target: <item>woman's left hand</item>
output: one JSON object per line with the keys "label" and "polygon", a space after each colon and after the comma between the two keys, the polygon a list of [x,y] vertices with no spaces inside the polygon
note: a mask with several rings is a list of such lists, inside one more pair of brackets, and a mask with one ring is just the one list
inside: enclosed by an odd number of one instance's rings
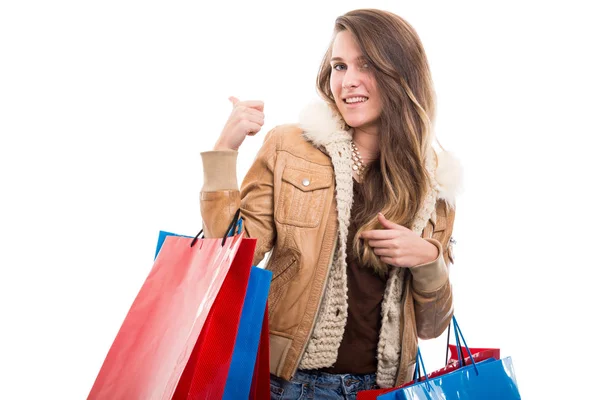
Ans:
{"label": "woman's left hand", "polygon": [[360,234],[360,238],[373,249],[375,254],[380,257],[381,261],[389,265],[397,267],[413,267],[435,261],[439,254],[438,248],[433,244],[425,240],[409,229],[405,227],[389,221],[379,212],[378,218],[384,229],[365,231]]}

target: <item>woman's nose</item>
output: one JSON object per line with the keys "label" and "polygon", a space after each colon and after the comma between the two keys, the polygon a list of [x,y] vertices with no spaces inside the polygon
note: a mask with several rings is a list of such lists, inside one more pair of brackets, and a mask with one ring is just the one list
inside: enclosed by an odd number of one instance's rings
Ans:
{"label": "woman's nose", "polygon": [[342,82],[342,87],[345,89],[350,89],[355,88],[360,85],[359,84],[360,80],[358,75],[358,71],[356,71],[352,68],[349,68],[344,75],[344,78]]}
{"label": "woman's nose", "polygon": [[346,78],[342,84],[343,89],[352,89],[357,87],[358,86],[355,81],[346,80]]}

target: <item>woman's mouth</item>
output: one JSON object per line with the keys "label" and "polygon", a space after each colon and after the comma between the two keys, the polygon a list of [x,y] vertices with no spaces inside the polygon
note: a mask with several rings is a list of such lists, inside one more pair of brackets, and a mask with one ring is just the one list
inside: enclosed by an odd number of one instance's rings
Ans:
{"label": "woman's mouth", "polygon": [[343,100],[345,104],[351,105],[364,103],[365,102],[369,99],[368,98],[364,96],[352,96],[354,97],[349,97]]}

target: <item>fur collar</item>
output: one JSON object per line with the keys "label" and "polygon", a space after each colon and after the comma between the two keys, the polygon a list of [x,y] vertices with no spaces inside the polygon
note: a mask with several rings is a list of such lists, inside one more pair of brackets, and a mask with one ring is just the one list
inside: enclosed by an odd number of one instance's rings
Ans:
{"label": "fur collar", "polygon": [[[319,148],[324,149],[335,143],[349,142],[351,139],[351,133],[345,129],[345,125],[340,115],[332,111],[330,107],[323,101],[315,101],[304,108],[301,113],[299,120],[300,126],[304,131],[304,137]],[[432,146],[431,151],[437,155],[437,167],[431,166],[431,174],[436,187],[434,188],[437,193],[437,199],[444,199],[450,207],[454,208],[457,196],[462,190],[462,168],[457,158],[452,154],[446,151],[440,150],[436,151]]]}

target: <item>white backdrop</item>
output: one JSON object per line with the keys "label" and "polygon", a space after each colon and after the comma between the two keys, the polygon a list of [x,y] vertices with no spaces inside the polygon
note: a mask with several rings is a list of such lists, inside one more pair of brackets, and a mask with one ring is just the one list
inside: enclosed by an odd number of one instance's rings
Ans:
{"label": "white backdrop", "polygon": [[[593,325],[597,317],[598,236],[597,175],[599,63],[596,56],[600,30],[590,7],[583,2],[526,2],[322,1],[313,3],[213,2],[75,1],[9,1],[0,4],[0,314],[0,399],[85,399],[127,311],[151,267],[158,230],[195,234],[201,225],[198,202],[202,173],[199,152],[211,148],[231,110],[228,96],[265,100],[266,128],[242,146],[237,170],[241,181],[268,129],[278,124],[296,122],[299,110],[317,95],[314,86],[318,65],[329,41],[335,17],[357,7],[380,7],[400,14],[418,30],[429,58],[438,95],[437,134],[444,146],[461,158],[465,174],[465,190],[458,201],[456,225],[456,264],[451,268],[456,314],[470,346],[500,347],[504,356],[512,355],[523,399],[588,397],[582,382],[599,358]],[[431,371],[442,365],[445,337],[423,343],[426,364]]]}

